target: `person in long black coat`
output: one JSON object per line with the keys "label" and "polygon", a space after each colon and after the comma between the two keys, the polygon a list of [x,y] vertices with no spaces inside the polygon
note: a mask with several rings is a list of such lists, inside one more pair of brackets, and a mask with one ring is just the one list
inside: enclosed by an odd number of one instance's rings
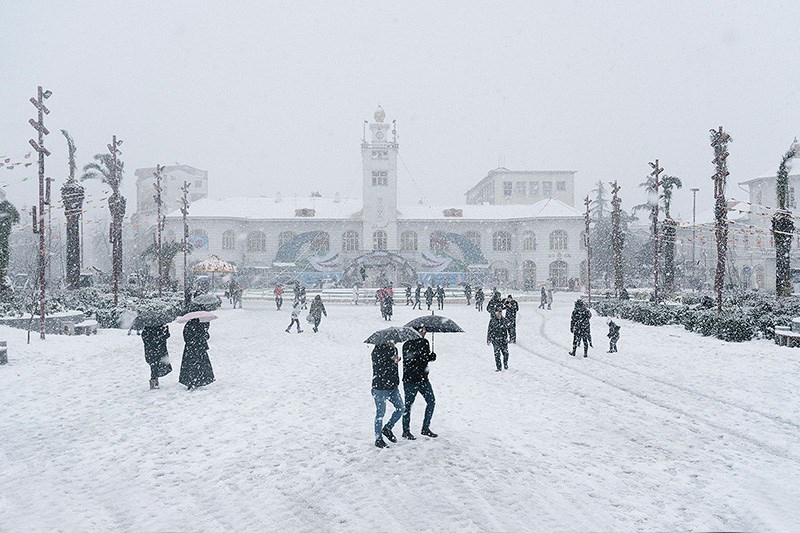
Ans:
{"label": "person in long black coat", "polygon": [[516,319],[519,308],[518,302],[513,299],[512,295],[509,294],[504,303],[505,313],[505,318],[507,319],[509,330],[509,343],[516,343]]}
{"label": "person in long black coat", "polygon": [[424,294],[427,307],[427,311],[428,309],[429,311],[432,304],[434,295],[434,291],[431,286],[428,286]]}
{"label": "person in long black coat", "polygon": [[309,312],[312,318],[313,322],[313,330],[315,333],[318,332],[318,328],[323,314],[327,317],[327,313],[323,303],[320,295],[316,295],[311,304]]}
{"label": "person in long black coat", "polygon": [[486,311],[493,317],[497,309],[503,310],[504,306],[500,293],[496,289],[486,306]]}
{"label": "person in long black coat", "polygon": [[[388,447],[382,436],[385,436],[393,443],[397,441],[392,431],[395,424],[399,421],[403,414],[404,406],[399,390],[399,373],[398,365],[400,358],[394,341],[388,341],[387,343],[376,345],[371,353],[373,370],[372,387],[372,394],[376,408],[374,423],[375,441],[375,446],[381,448]],[[388,422],[384,425],[383,420],[385,413],[387,399],[394,406],[394,410]]]}
{"label": "person in long black coat", "polygon": [[438,305],[438,309],[440,310],[444,309],[444,305],[445,293],[444,288],[440,285],[439,285],[436,290],[436,296]]}
{"label": "person in long black coat", "polygon": [[496,371],[500,372],[503,368],[508,369],[508,360],[509,356],[508,347],[508,342],[509,334],[507,322],[502,313],[502,308],[497,308],[494,313],[489,322],[487,334],[487,345],[492,344],[494,351],[496,366]]}
{"label": "person in long black coat", "polygon": [[544,286],[542,286],[541,289],[540,304],[538,308],[540,309],[544,309],[548,301],[547,291],[546,290]]}
{"label": "person in long black coat", "polygon": [[468,282],[464,287],[464,294],[467,301],[467,305],[471,305],[472,292],[472,288]]}
{"label": "person in long black coat", "polygon": [[573,346],[570,355],[575,356],[577,347],[582,341],[584,346],[584,357],[588,357],[588,348],[591,344],[591,338],[590,323],[591,313],[586,307],[583,301],[579,299],[575,303],[574,309],[572,313],[571,320],[570,330],[573,334]]}
{"label": "person in long black coat", "polygon": [[213,369],[208,355],[209,323],[205,322],[201,323],[198,319],[192,319],[187,322],[184,328],[183,333],[185,344],[179,377],[179,382],[184,385],[190,390],[194,388],[210,384],[215,380]]}
{"label": "person in long black coat", "polygon": [[170,336],[169,330],[167,325],[149,326],[143,328],[141,332],[141,336],[144,346],[145,360],[151,368],[150,389],[158,389],[159,385],[158,378],[166,375],[173,370],[168,358],[167,340]]}
{"label": "person in long black coat", "polygon": [[435,408],[435,396],[428,375],[428,363],[436,360],[436,354],[430,351],[430,346],[428,340],[424,338],[426,331],[425,326],[420,326],[417,330],[423,338],[406,341],[403,346],[403,381],[405,406],[402,420],[403,430],[402,436],[409,440],[417,439],[410,431],[411,410],[417,394],[420,393],[426,402],[426,408],[421,430],[421,434],[433,438],[439,435],[431,431],[430,424]]}
{"label": "person in long black coat", "polygon": [[412,307],[412,311],[414,309],[420,309],[421,311],[421,286],[422,285],[418,284],[417,285],[414,292],[414,302]]}
{"label": "person in long black coat", "polygon": [[483,307],[485,296],[483,290],[479,287],[475,293],[475,306],[478,311],[483,311]]}

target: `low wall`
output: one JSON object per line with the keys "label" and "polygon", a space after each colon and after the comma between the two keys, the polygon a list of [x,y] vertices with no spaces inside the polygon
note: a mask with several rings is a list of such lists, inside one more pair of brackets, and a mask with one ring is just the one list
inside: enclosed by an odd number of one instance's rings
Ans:
{"label": "low wall", "polygon": [[[75,335],[75,324],[84,321],[84,313],[80,311],[68,311],[45,316],[45,333],[52,334],[58,334]],[[32,323],[30,314],[22,317],[0,317],[0,325],[5,325],[19,329],[27,330],[30,327],[32,331],[39,331],[39,316],[33,316]]]}

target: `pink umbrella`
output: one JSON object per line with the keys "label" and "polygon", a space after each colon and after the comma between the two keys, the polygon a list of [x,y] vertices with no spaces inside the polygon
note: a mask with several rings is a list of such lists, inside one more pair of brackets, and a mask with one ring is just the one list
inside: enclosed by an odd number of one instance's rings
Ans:
{"label": "pink umbrella", "polygon": [[195,319],[199,319],[200,322],[209,322],[219,317],[207,311],[195,311],[186,314],[177,318],[176,322],[180,323],[184,323],[190,320]]}

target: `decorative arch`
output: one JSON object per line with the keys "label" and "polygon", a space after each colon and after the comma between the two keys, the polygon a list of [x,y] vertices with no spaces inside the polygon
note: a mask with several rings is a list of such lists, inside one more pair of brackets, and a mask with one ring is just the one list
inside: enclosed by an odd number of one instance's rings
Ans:
{"label": "decorative arch", "polygon": [[568,266],[566,262],[562,260],[556,260],[549,264],[549,278],[554,288],[560,288],[562,289],[567,288],[567,284]]}
{"label": "decorative arch", "polygon": [[366,271],[375,268],[381,268],[387,265],[392,265],[397,269],[401,283],[414,284],[417,282],[417,273],[412,264],[400,255],[395,253],[380,250],[376,250],[364,254],[353,260],[343,273],[342,278],[347,284],[357,283],[360,284],[364,282],[361,274],[362,270]]}
{"label": "decorative arch", "polygon": [[324,241],[329,243],[329,238],[327,232],[321,231],[309,231],[297,235],[293,238],[279,247],[275,257],[274,262],[279,263],[291,263],[296,260],[300,250],[304,245],[314,242],[320,242]]}
{"label": "decorative arch", "polygon": [[[475,232],[468,232],[463,235],[455,233],[438,231],[434,233],[440,238],[450,242],[457,246],[463,255],[465,264],[470,265],[485,265],[488,263],[482,253],[480,246],[480,235]],[[477,244],[470,238],[477,236]]]}
{"label": "decorative arch", "polygon": [[284,231],[279,234],[278,240],[278,244],[279,248],[292,240],[296,237],[295,233],[291,231]]}
{"label": "decorative arch", "polygon": [[525,260],[522,265],[522,270],[523,286],[524,290],[529,291],[536,290],[537,286],[536,273],[536,266],[535,262],[529,260]]}

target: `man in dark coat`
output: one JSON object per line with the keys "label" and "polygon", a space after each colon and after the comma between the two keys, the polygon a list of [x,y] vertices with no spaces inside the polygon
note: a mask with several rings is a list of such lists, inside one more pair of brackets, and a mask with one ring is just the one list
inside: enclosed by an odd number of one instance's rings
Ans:
{"label": "man in dark coat", "polygon": [[437,288],[436,292],[436,296],[439,310],[443,310],[444,306],[445,292],[442,286],[440,284]]}
{"label": "man in dark coat", "polygon": [[436,354],[431,352],[428,340],[424,338],[426,331],[425,326],[420,326],[417,330],[423,338],[406,341],[403,346],[403,377],[405,408],[402,421],[403,427],[403,437],[409,440],[415,440],[415,436],[410,431],[411,410],[417,394],[420,393],[427,403],[421,431],[422,435],[434,438],[439,436],[429,429],[435,406],[435,396],[428,375],[428,362],[436,360]]}
{"label": "man in dark coat", "polygon": [[189,390],[212,383],[215,379],[213,369],[208,356],[209,322],[202,323],[197,319],[192,319],[187,322],[184,328],[183,333],[185,344],[179,376],[179,382],[186,386]]}
{"label": "man in dark coat", "polygon": [[492,316],[494,316],[496,310],[499,309],[502,311],[504,307],[499,291],[495,290],[491,298],[486,306],[486,311]]}
{"label": "man in dark coat", "polygon": [[477,310],[479,311],[483,311],[483,306],[485,298],[482,288],[479,287],[476,291],[475,296],[475,305]]}
{"label": "man in dark coat", "polygon": [[301,286],[299,292],[299,298],[301,305],[301,309],[307,309],[307,303],[306,288],[305,286]]}
{"label": "man in dark coat", "polygon": [[584,357],[588,357],[588,348],[591,344],[591,340],[590,323],[591,313],[586,307],[583,301],[579,299],[575,303],[574,309],[572,313],[571,320],[570,330],[573,334],[573,346],[570,355],[575,356],[577,347],[582,341],[584,346]]}
{"label": "man in dark coat", "polygon": [[[372,352],[373,377],[372,382],[372,394],[376,408],[376,413],[374,422],[375,440],[375,446],[381,448],[388,447],[383,439],[385,435],[390,442],[397,442],[396,438],[391,430],[403,414],[404,406],[399,390],[399,377],[398,366],[399,358],[398,351],[393,340],[384,344],[376,345]],[[394,411],[387,423],[383,426],[383,420],[387,399],[394,405]]]}
{"label": "man in dark coat", "polygon": [[318,327],[321,321],[321,318],[323,314],[327,317],[327,313],[323,303],[320,295],[316,295],[311,305],[309,312],[312,318],[313,322],[313,330],[315,333],[318,332]]}
{"label": "man in dark coat", "polygon": [[380,298],[380,307],[382,316],[386,321],[390,321],[393,314],[393,297],[388,290],[382,290]]}
{"label": "man in dark coat", "polygon": [[617,352],[617,342],[620,336],[620,326],[610,319],[609,324],[609,330],[608,335],[610,343],[608,353],[613,353]]}
{"label": "man in dark coat", "polygon": [[472,288],[468,282],[464,287],[464,291],[465,297],[467,301],[467,305],[471,305],[472,292]]}
{"label": "man in dark coat", "polygon": [[[487,334],[487,345],[492,344],[494,351],[497,373],[503,368],[508,369],[508,360],[509,356],[508,347],[508,327],[506,319],[502,316],[502,308],[497,308],[494,313],[489,322]],[[502,367],[501,364],[501,356],[502,358]]]}
{"label": "man in dark coat", "polygon": [[158,378],[167,375],[172,369],[168,357],[167,340],[170,336],[169,330],[167,325],[160,326],[147,326],[142,329],[141,336],[144,345],[145,359],[151,369],[150,386],[151,390],[159,388]]}
{"label": "man in dark coat", "polygon": [[547,292],[544,286],[542,286],[540,294],[540,304],[538,308],[540,309],[544,309],[548,301]]}
{"label": "man in dark coat", "polygon": [[434,291],[430,285],[429,285],[426,290],[424,294],[426,302],[427,308],[429,311],[433,301]]}
{"label": "man in dark coat", "polygon": [[416,309],[420,309],[421,311],[421,288],[422,288],[421,284],[417,284],[414,294],[414,303],[411,310]]}
{"label": "man in dark coat", "polygon": [[518,302],[513,299],[512,295],[509,294],[504,303],[505,313],[505,317],[507,321],[509,330],[509,343],[516,343],[516,318],[519,308]]}
{"label": "man in dark coat", "polygon": [[410,285],[405,288],[406,302],[405,306],[412,304],[412,290]]}

